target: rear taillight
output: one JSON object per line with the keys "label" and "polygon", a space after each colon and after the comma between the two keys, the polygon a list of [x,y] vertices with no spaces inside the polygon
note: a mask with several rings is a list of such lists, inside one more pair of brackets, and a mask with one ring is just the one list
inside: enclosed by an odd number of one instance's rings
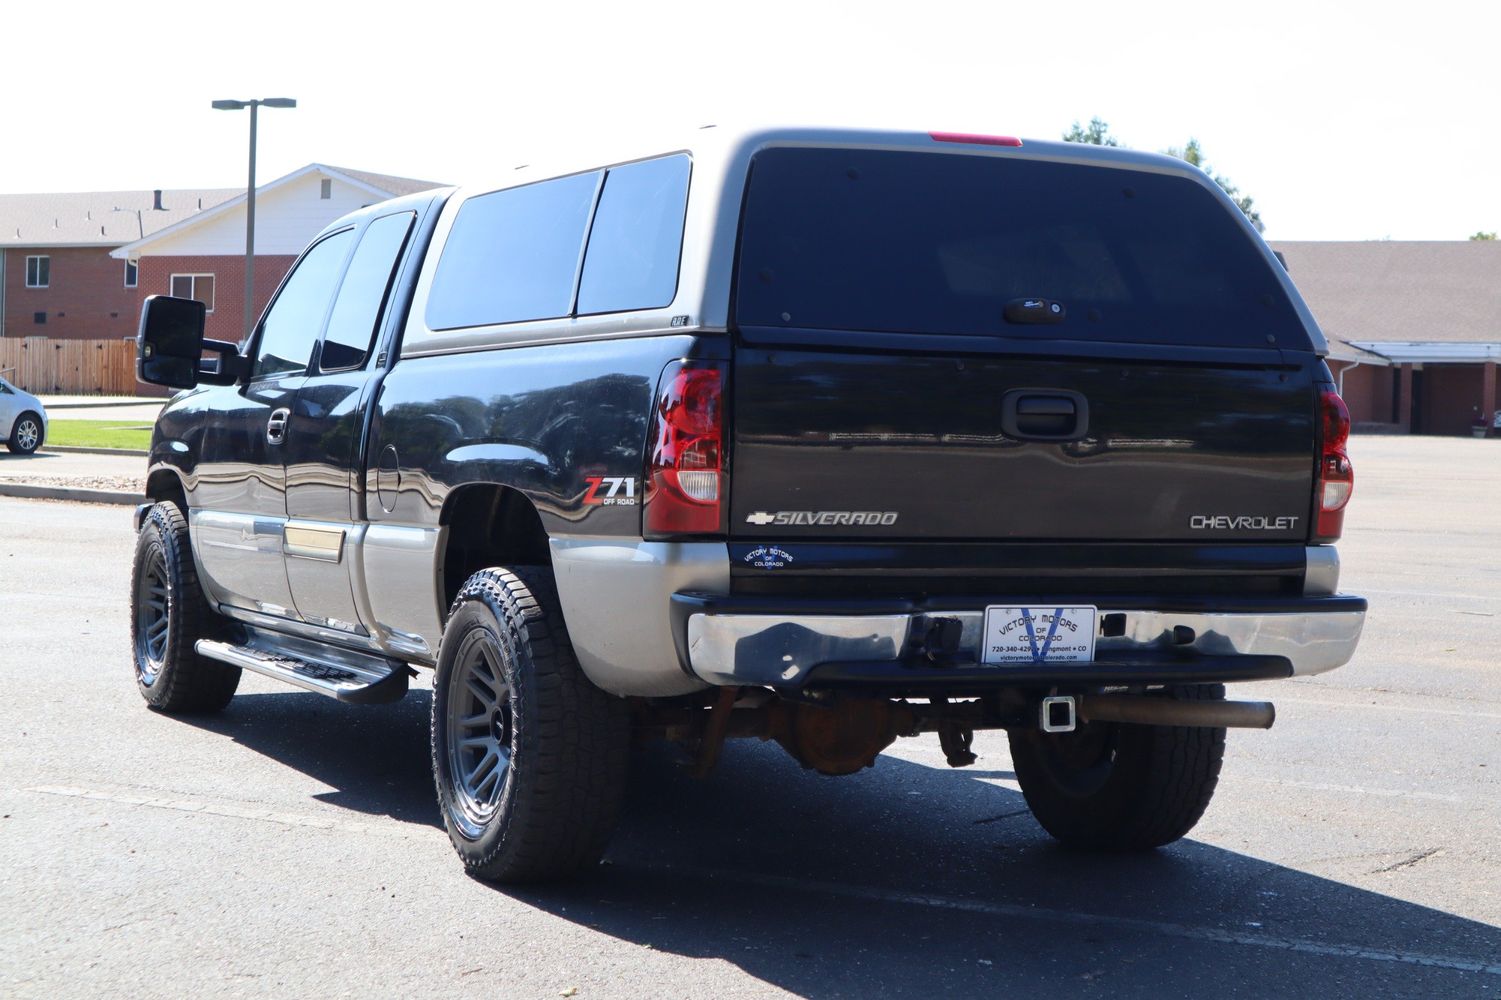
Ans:
{"label": "rear taillight", "polygon": [[1316,541],[1326,542],[1338,539],[1342,532],[1344,509],[1353,491],[1353,469],[1346,450],[1351,426],[1349,411],[1337,392],[1326,390],[1321,393],[1321,450],[1316,499]]}
{"label": "rear taillight", "polygon": [[722,533],[726,487],[724,464],[724,372],[720,367],[705,363],[675,362],[666,368],[661,379],[649,448],[645,498],[645,532],[649,536]]}

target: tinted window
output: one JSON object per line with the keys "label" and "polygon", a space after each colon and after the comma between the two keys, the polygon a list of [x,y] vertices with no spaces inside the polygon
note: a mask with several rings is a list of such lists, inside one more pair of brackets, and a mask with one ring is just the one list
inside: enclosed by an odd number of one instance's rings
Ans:
{"label": "tinted window", "polygon": [[460,209],[446,243],[436,271],[426,311],[426,324],[433,330],[561,317],[569,315],[584,235],[600,176],[598,172],[567,177],[471,198]]}
{"label": "tinted window", "polygon": [[689,156],[677,155],[609,169],[592,226],[578,297],[577,312],[582,314],[664,307],[672,302],[676,289],[690,166]]}
{"label": "tinted window", "polygon": [[258,377],[304,371],[309,363],[312,347],[317,340],[346,254],[354,235],[353,230],[346,230],[328,237],[315,245],[303,256],[282,287],[262,323],[262,331],[252,377]]}
{"label": "tinted window", "polygon": [[408,235],[415,213],[401,213],[376,220],[369,225],[362,236],[343,279],[326,329],[319,367],[326,371],[361,367],[369,354],[377,323],[389,290],[394,269]]}
{"label": "tinted window", "polygon": [[[1308,347],[1307,335],[1259,248],[1220,201],[1189,179],[1127,170],[996,157],[859,150],[771,149],[756,155],[744,211],[737,290],[737,318],[741,325],[1129,342],[1265,347],[1274,332],[1281,347]],[[1067,311],[1059,325],[1013,324],[1003,319],[1006,303],[1025,298],[1056,299]]]}

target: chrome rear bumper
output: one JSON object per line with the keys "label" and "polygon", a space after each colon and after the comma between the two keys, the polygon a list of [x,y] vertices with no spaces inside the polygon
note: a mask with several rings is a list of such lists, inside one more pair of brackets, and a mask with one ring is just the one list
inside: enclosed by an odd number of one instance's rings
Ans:
{"label": "chrome rear bumper", "polygon": [[[1006,666],[979,667],[975,662],[983,624],[984,610],[916,610],[873,614],[771,613],[735,609],[726,602],[703,602],[698,610],[680,605],[678,615],[686,631],[680,651],[691,674],[714,685],[801,686],[820,668],[857,664],[867,668],[889,662],[893,668],[909,664],[927,686],[939,681],[946,666],[968,666],[955,674],[972,681],[982,674],[1000,684],[1013,677],[1035,683],[1045,673],[1056,674],[1061,684],[1074,675],[1107,675],[1115,663],[1136,682],[1152,672],[1151,663],[1162,661],[1164,682],[1191,673],[1196,680],[1213,679],[1218,670],[1228,679],[1313,674],[1336,668],[1351,660],[1366,616],[1364,600],[1338,597],[1304,602],[1309,606],[1290,610],[1184,611],[1100,608],[1101,628],[1111,616],[1111,634],[1097,637],[1095,664],[1029,665],[1024,671]],[[957,620],[961,632],[950,663],[925,663],[920,656],[923,640],[943,619]],[[1258,658],[1255,670],[1236,672],[1237,657]],[[1176,641],[1187,635],[1177,629],[1193,629],[1191,642]],[[1287,661],[1280,669],[1272,669],[1273,657]],[[1196,672],[1183,669],[1197,661],[1204,669]],[[693,595],[678,595],[687,603]]]}

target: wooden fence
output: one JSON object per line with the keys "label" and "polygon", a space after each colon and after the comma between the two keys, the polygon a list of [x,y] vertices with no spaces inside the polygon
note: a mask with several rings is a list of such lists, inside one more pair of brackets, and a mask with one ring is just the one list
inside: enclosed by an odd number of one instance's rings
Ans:
{"label": "wooden fence", "polygon": [[135,374],[135,340],[69,340],[40,337],[0,337],[0,370],[10,382],[33,394],[134,395],[146,388],[137,382]]}

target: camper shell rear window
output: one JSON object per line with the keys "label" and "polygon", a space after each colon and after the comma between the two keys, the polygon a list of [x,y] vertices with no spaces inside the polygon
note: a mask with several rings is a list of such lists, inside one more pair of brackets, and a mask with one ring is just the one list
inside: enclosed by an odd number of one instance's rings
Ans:
{"label": "camper shell rear window", "polygon": [[[739,326],[1228,347],[1254,347],[1311,348],[1307,332],[1255,238],[1217,197],[1190,178],[1130,169],[1023,159],[1011,156],[829,148],[770,148],[755,155],[748,182],[740,239],[735,314]],[[1020,300],[1042,300],[1062,306],[1055,322],[1037,324],[1007,320],[1007,306]]]}

